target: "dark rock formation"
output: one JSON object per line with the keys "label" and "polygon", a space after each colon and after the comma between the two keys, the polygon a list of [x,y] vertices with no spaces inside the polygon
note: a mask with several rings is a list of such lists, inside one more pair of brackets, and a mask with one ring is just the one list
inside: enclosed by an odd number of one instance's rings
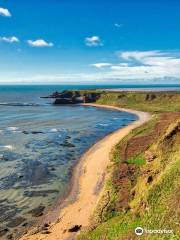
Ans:
{"label": "dark rock formation", "polygon": [[82,225],[76,225],[72,226],[69,230],[68,228],[68,232],[77,232],[81,229]]}
{"label": "dark rock formation", "polygon": [[18,217],[13,219],[7,224],[8,227],[13,228],[18,226],[23,223],[26,219],[22,217]]}
{"label": "dark rock formation", "polygon": [[145,98],[146,101],[151,101],[155,99],[156,97],[156,95],[154,94],[147,94]]}
{"label": "dark rock formation", "polygon": [[8,236],[7,234],[7,239],[12,240],[13,240],[13,234],[9,234]]}
{"label": "dark rock formation", "polygon": [[69,104],[86,103],[94,102],[100,97],[100,93],[94,92],[87,92],[73,91],[65,90],[61,92],[55,92],[49,96],[43,98],[55,98],[55,100],[53,104],[58,105],[65,104]]}
{"label": "dark rock formation", "polygon": [[26,191],[24,192],[24,196],[31,197],[35,197],[44,196],[42,197],[48,196],[48,194],[58,193],[58,190],[43,190],[45,191],[42,190],[40,191]]}
{"label": "dark rock formation", "polygon": [[75,146],[75,145],[71,143],[70,143],[66,140],[61,144],[59,145],[63,147],[74,148]]}
{"label": "dark rock formation", "polygon": [[33,131],[30,133],[35,134],[43,134],[43,132],[41,131]]}
{"label": "dark rock formation", "polygon": [[62,104],[73,104],[74,102],[73,103],[72,98],[56,98],[56,99],[53,104],[57,105]]}
{"label": "dark rock formation", "polygon": [[5,235],[6,235],[9,230],[8,228],[3,228],[1,229],[0,227],[0,237],[4,236]]}
{"label": "dark rock formation", "polygon": [[151,183],[153,180],[153,176],[148,176],[147,183]]}
{"label": "dark rock formation", "polygon": [[28,133],[29,135],[29,132],[24,130],[23,132],[22,130],[22,133],[27,135]]}
{"label": "dark rock formation", "polygon": [[45,208],[43,205],[40,205],[36,208],[35,208],[28,212],[28,213],[32,214],[33,217],[38,217],[42,216]]}

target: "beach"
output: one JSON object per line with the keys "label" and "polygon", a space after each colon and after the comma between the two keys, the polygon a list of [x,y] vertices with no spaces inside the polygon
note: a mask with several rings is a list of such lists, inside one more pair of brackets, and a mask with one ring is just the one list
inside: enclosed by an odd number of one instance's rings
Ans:
{"label": "beach", "polygon": [[109,155],[113,147],[132,130],[141,125],[149,120],[151,115],[148,113],[134,110],[124,109],[116,107],[108,106],[104,106],[96,104],[86,104],[86,106],[91,106],[105,108],[110,108],[116,110],[132,113],[137,115],[139,119],[131,124],[112,133],[102,139],[95,144],[82,156],[73,173],[71,190],[67,198],[63,201],[63,206],[59,214],[59,218],[56,222],[52,223],[48,227],[48,232],[44,234],[36,229],[32,229],[25,235],[19,239],[24,240],[41,240],[39,239],[57,240],[61,239],[63,240],[74,239],[76,232],[67,231],[75,226],[81,226],[81,229],[88,227],[90,223],[90,217],[102,196],[105,185],[104,184],[108,177],[108,173],[107,168],[111,164],[110,160]]}
{"label": "beach", "polygon": [[40,92],[38,87],[36,88],[30,86],[25,88],[21,87],[15,89],[10,87],[12,93],[8,95],[9,88],[4,92],[0,88],[0,102],[1,106],[0,119],[0,133],[1,137],[0,142],[0,217],[0,237],[6,240],[10,235],[14,239],[18,239],[26,229],[39,224],[43,220],[47,222],[46,214],[48,213],[48,222],[54,222],[58,219],[62,201],[69,195],[73,181],[72,176],[81,157],[89,148],[109,134],[125,126],[138,119],[136,115],[125,112],[116,111],[109,109],[97,108],[78,104],[64,105],[57,106],[52,104],[54,99],[44,98],[38,96],[47,96],[49,93],[46,88]]}

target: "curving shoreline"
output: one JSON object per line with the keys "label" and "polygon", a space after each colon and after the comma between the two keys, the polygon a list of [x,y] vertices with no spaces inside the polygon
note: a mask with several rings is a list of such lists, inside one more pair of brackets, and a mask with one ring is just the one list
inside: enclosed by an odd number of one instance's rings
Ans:
{"label": "curving shoreline", "polygon": [[63,201],[63,205],[61,205],[61,210],[59,214],[59,219],[54,224],[50,225],[49,230],[49,234],[43,234],[40,232],[35,233],[34,230],[28,232],[28,234],[19,239],[23,240],[38,240],[43,239],[52,240],[56,240],[63,239],[61,240],[72,239],[75,235],[75,233],[71,233],[65,230],[72,228],[75,225],[82,225],[82,227],[87,227],[89,224],[89,219],[93,211],[102,195],[104,182],[107,177],[107,168],[110,163],[109,155],[113,147],[133,129],[141,125],[146,122],[150,119],[150,113],[142,112],[134,110],[126,109],[110,106],[94,104],[85,104],[85,106],[91,106],[105,108],[110,108],[116,110],[123,111],[135,114],[140,118],[137,121],[133,122],[129,125],[114,132],[108,135],[101,140],[96,143],[82,156],[73,173],[71,188],[68,197]]}

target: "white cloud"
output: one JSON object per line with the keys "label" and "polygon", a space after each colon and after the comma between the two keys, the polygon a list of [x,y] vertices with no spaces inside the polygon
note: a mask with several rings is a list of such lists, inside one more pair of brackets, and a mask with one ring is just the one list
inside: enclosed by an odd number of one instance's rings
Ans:
{"label": "white cloud", "polygon": [[94,36],[90,37],[86,37],[85,40],[85,44],[90,47],[103,46],[103,44],[99,36]]}
{"label": "white cloud", "polygon": [[119,53],[119,57],[120,57],[125,60],[130,60],[135,59],[140,61],[141,60],[145,58],[154,56],[163,55],[163,53],[159,51],[155,50],[153,51],[129,51],[121,52]]}
{"label": "white cloud", "polygon": [[46,42],[46,41],[42,39],[40,39],[36,40],[32,41],[34,40],[29,40],[26,42],[30,45],[28,46],[35,47],[53,47],[54,45],[54,44],[50,42]]}
{"label": "white cloud", "polygon": [[123,24],[116,23],[113,25],[117,28],[119,28],[123,27]]}
{"label": "white cloud", "polygon": [[96,64],[91,64],[89,65],[97,68],[101,68],[108,67],[112,65],[111,63],[94,63]]}
{"label": "white cloud", "polygon": [[11,17],[11,14],[8,9],[2,8],[0,8],[0,15],[6,17]]}
{"label": "white cloud", "polygon": [[119,63],[118,66],[126,67],[130,64],[126,63],[122,62],[123,63]]}
{"label": "white cloud", "polygon": [[20,42],[18,38],[14,36],[10,37],[0,37],[0,41],[3,42],[12,43],[16,43]]}
{"label": "white cloud", "polygon": [[115,79],[113,78],[124,80],[135,79],[139,79],[144,80],[144,79],[169,78],[180,78],[180,51],[166,51],[154,50],[152,51],[130,51],[118,52],[119,63],[115,64],[108,63],[108,65],[104,65],[100,63],[92,64],[90,65],[100,69],[105,67],[106,72],[103,73],[110,78]]}
{"label": "white cloud", "polygon": [[127,61],[128,65],[123,67],[117,65],[111,66],[111,69],[117,73],[124,79],[129,78],[136,78],[145,79],[143,78],[149,79],[158,78],[171,77],[180,78],[180,58],[179,56],[180,52],[178,51],[174,52],[170,51],[165,51],[156,50],[152,51],[130,51],[120,52],[119,55],[120,59],[124,61],[125,60]]}

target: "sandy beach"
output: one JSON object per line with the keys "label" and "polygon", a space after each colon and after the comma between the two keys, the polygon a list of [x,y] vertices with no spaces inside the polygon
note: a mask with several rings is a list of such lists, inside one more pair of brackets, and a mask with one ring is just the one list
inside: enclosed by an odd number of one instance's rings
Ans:
{"label": "sandy beach", "polygon": [[[30,231],[24,236],[20,240],[40,240],[44,239],[51,240],[71,240],[75,238],[75,234],[68,231],[70,229],[75,225],[81,225],[83,229],[89,225],[89,220],[95,208],[103,193],[104,187],[104,183],[107,178],[107,167],[111,164],[110,161],[109,155],[114,145],[116,144],[123,138],[133,129],[141,125],[146,122],[151,118],[149,113],[109,106],[105,106],[94,104],[87,104],[85,105],[97,107],[110,108],[116,110],[128,112],[135,114],[140,118],[137,121],[133,122],[128,126],[118,130],[107,136],[98,142],[89,149],[82,157],[76,167],[74,172],[72,186],[69,196],[64,200],[62,210],[58,213],[59,215],[58,221],[52,223],[48,229],[48,234],[42,234],[42,232],[39,232],[34,229]],[[75,199],[73,202],[70,200]],[[76,198],[73,196],[76,195]]]}

